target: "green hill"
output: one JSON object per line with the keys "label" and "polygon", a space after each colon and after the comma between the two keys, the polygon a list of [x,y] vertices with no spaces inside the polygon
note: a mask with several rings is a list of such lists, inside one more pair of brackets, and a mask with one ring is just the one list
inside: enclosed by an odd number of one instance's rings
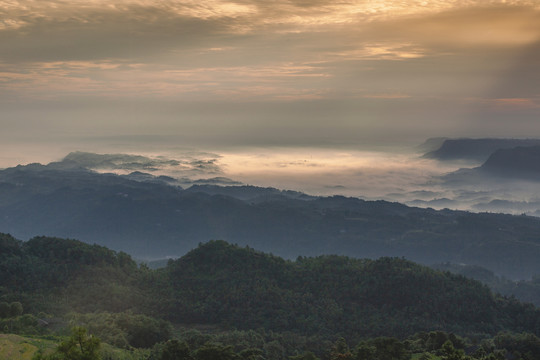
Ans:
{"label": "green hill", "polygon": [[218,240],[202,245],[178,260],[172,262],[160,272],[165,274],[174,301],[168,311],[173,321],[229,324],[241,328],[264,328],[279,331],[291,330],[307,334],[340,334],[357,337],[388,335],[405,336],[419,331],[440,330],[462,333],[495,333],[502,330],[533,331],[540,325],[540,312],[531,305],[526,305],[492,294],[485,285],[462,276],[433,270],[400,258],[356,259],[339,256],[323,256],[312,258],[299,258],[295,261],[289,261],[248,248],[241,248]]}
{"label": "green hill", "polygon": [[401,258],[355,259],[342,256],[328,255],[310,258],[302,257],[292,261],[221,241],[212,241],[201,245],[178,260],[170,261],[164,269],[152,270],[144,266],[138,267],[128,255],[74,240],[40,237],[23,243],[5,234],[0,238],[0,302],[20,301],[26,312],[36,313],[43,311],[62,317],[70,311],[82,313],[96,312],[113,314],[130,312],[142,316],[102,315],[101,324],[116,324],[126,332],[126,341],[133,341],[138,335],[130,332],[142,323],[149,329],[154,327],[156,340],[166,332],[165,325],[149,320],[148,316],[190,326],[205,324],[221,328],[258,329],[326,337],[340,335],[352,339],[384,335],[406,337],[420,331],[440,330],[462,334],[495,334],[500,331],[527,332],[539,333],[540,325],[540,309],[493,294],[485,285],[459,275],[434,270]]}
{"label": "green hill", "polygon": [[139,307],[145,297],[137,290],[141,288],[141,273],[136,264],[129,255],[121,252],[115,252],[99,245],[91,245],[75,240],[45,237],[37,237],[25,242],[17,240],[10,235],[0,234],[0,298],[9,301],[21,301],[27,310],[34,313],[41,312],[66,313],[70,311],[122,311]]}

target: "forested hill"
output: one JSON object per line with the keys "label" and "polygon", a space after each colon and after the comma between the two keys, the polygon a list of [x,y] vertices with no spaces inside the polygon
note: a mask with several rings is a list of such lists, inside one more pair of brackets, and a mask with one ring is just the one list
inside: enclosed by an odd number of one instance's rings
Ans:
{"label": "forested hill", "polygon": [[540,311],[531,305],[522,305],[516,301],[493,295],[487,287],[476,281],[446,272],[439,272],[400,258],[359,259],[330,255],[286,261],[278,257],[261,253],[249,248],[243,248],[220,241],[213,241],[202,245],[178,260],[170,262],[161,272],[166,275],[172,291],[171,313],[176,321],[198,322],[213,321],[244,328],[264,328],[278,331],[293,330],[305,333],[352,334],[359,336],[389,335],[402,336],[425,330],[434,329],[464,333],[495,333],[504,329],[515,331],[535,331],[540,324]]}
{"label": "forested hill", "polygon": [[221,241],[213,241],[201,245],[178,260],[170,261],[164,269],[154,270],[136,266],[127,255],[114,252],[99,246],[91,246],[78,241],[40,237],[27,242],[21,242],[2,234],[0,241],[0,299],[7,301],[21,301],[28,312],[45,311],[60,316],[70,311],[85,312],[122,312],[127,311],[187,325],[204,324],[227,328],[260,329],[326,337],[341,335],[351,339],[380,335],[391,336],[407,336],[419,331],[444,330],[462,334],[485,333],[494,334],[500,331],[540,332],[540,311],[533,306],[494,295],[483,284],[460,276],[434,270],[397,257],[371,260],[328,255],[291,261]]}
{"label": "forested hill", "polygon": [[140,257],[180,256],[209,239],[221,239],[273,253],[286,258],[333,253],[361,258],[377,258],[381,256],[396,256],[426,264],[450,262],[482,266],[508,278],[526,279],[540,272],[540,219],[531,217],[415,208],[396,203],[340,197],[307,197],[299,193],[251,187],[196,187],[184,190],[154,178],[150,181],[135,181],[128,176],[96,173],[72,164],[63,162],[46,165],[33,164],[0,170],[0,231],[10,233],[21,240],[40,235],[79,239],[88,243],[96,243]]}

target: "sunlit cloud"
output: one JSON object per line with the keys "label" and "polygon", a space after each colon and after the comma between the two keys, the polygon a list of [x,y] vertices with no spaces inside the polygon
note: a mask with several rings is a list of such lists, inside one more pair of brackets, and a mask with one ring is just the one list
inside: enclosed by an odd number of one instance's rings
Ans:
{"label": "sunlit cloud", "polygon": [[400,93],[386,93],[384,94],[369,94],[363,95],[364,98],[381,99],[404,99],[409,98],[412,96]]}
{"label": "sunlit cloud", "polygon": [[540,96],[535,97],[527,98],[481,98],[467,99],[472,104],[479,105],[483,107],[488,108],[495,110],[505,110],[509,111],[523,109],[540,109]]}
{"label": "sunlit cloud", "polygon": [[[190,137],[212,133],[207,142],[216,142],[222,137],[248,143],[254,138],[267,143],[322,141],[357,144],[359,136],[365,139],[459,135],[464,123],[484,132],[493,110],[501,113],[499,132],[509,128],[499,109],[512,109],[516,119],[522,114],[523,133],[530,132],[537,117],[539,88],[533,73],[538,63],[540,34],[540,6],[536,0],[442,0],[422,1],[344,0],[210,1],[182,0],[161,1],[149,0],[90,1],[44,0],[0,0],[0,100],[4,134],[7,128],[23,132],[39,119],[40,128],[71,134],[88,129],[96,116],[103,122],[92,131],[121,131],[190,133]],[[257,131],[256,126],[264,126],[265,131]]]}
{"label": "sunlit cloud", "polygon": [[497,106],[505,107],[526,108],[540,108],[540,99],[522,98],[504,98],[502,99],[494,99],[492,102]]}

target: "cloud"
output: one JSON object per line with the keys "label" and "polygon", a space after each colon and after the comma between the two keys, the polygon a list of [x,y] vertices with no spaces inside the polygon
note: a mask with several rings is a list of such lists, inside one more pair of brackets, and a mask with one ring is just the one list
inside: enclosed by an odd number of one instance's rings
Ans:
{"label": "cloud", "polygon": [[[213,175],[223,173],[222,167],[218,164],[219,155],[205,153],[189,152],[180,154],[180,159],[172,159],[165,156],[147,156],[128,154],[100,154],[76,151],[69,154],[63,158],[61,162],[55,163],[57,166],[74,165],[89,169],[100,171],[110,171],[122,174],[142,171],[149,172],[155,175],[173,175],[177,178],[186,177],[196,177]],[[140,177],[144,177],[145,173],[132,175],[133,178],[136,175]]]}
{"label": "cloud", "polygon": [[[179,0],[165,1],[135,0],[74,2],[46,0],[0,1],[0,100],[3,137],[55,135],[68,137],[109,135],[172,134],[194,143],[260,144],[271,145],[357,144],[362,141],[417,141],[428,136],[459,136],[467,133],[480,136],[537,131],[538,105],[538,40],[540,36],[539,8],[536,1],[438,1],[282,0],[272,1],[260,0],[212,1]],[[524,99],[518,106],[493,106],[505,99]],[[509,107],[517,124],[508,126]]]}
{"label": "cloud", "polygon": [[73,163],[85,168],[91,169],[108,170],[139,170],[154,171],[164,167],[177,167],[182,166],[181,162],[177,160],[173,160],[162,157],[151,158],[139,155],[119,154],[99,154],[83,152],[72,152],[62,159],[62,163]]}

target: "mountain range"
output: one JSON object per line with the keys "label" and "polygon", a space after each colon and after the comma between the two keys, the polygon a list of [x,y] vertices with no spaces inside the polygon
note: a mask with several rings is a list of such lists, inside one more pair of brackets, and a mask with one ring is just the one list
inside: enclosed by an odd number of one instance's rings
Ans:
{"label": "mountain range", "polygon": [[363,258],[377,258],[381,256],[399,256],[425,264],[450,262],[481,266],[512,279],[526,279],[540,272],[540,265],[537,260],[540,256],[540,219],[533,217],[418,208],[385,201],[367,201],[339,196],[315,197],[296,192],[257,187],[200,185],[184,189],[158,177],[98,173],[66,160],[46,165],[33,164],[0,170],[0,230],[21,239],[42,235],[74,238],[124,251],[141,258],[177,257],[196,247],[198,243],[217,238],[289,258],[334,254]]}

